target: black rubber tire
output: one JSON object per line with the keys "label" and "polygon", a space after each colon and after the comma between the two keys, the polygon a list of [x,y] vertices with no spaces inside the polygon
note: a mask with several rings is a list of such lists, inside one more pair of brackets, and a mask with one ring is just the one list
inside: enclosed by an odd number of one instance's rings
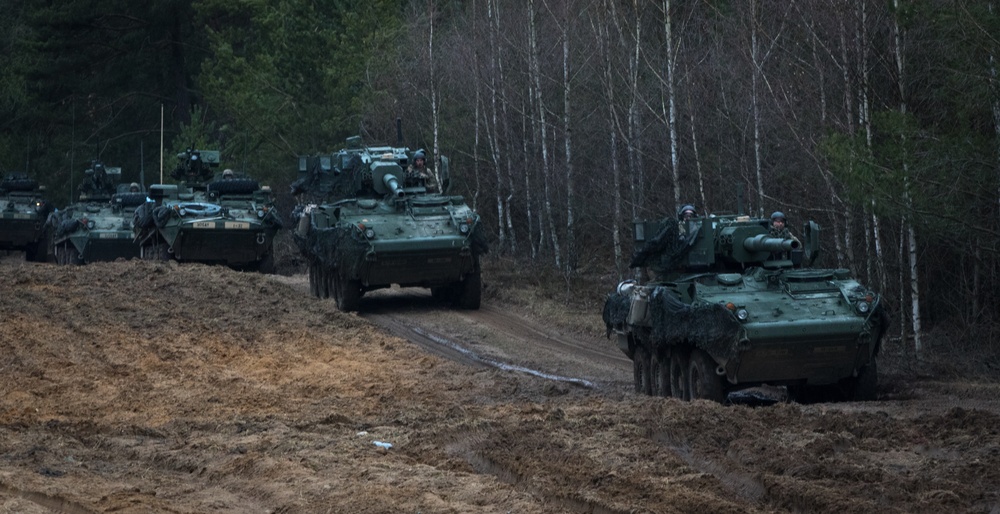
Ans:
{"label": "black rubber tire", "polygon": [[648,395],[652,395],[651,365],[650,356],[647,350],[643,346],[639,346],[634,350],[633,357],[633,366],[634,384],[636,393]]}
{"label": "black rubber tire", "polygon": [[477,270],[466,275],[463,281],[456,285],[456,294],[454,304],[456,308],[468,310],[476,310],[480,308],[481,304],[481,273]]}
{"label": "black rubber tire", "polygon": [[308,268],[309,276],[309,290],[311,295],[315,297],[320,298],[319,293],[317,271],[317,263],[310,263]]}
{"label": "black rubber tire", "polygon": [[258,263],[258,272],[265,274],[275,274],[275,261],[274,257],[273,250],[266,253],[260,260]]}
{"label": "black rubber tire", "polygon": [[49,240],[48,233],[47,231],[39,240],[32,243],[29,243],[25,249],[25,260],[29,262],[48,262],[48,244]]}
{"label": "black rubber tire", "polygon": [[854,381],[853,401],[873,401],[877,399],[877,377],[878,373],[877,364],[877,356],[873,354],[869,364],[860,370]]}
{"label": "black rubber tire", "polygon": [[0,189],[13,192],[29,192],[38,189],[38,184],[36,180],[30,178],[16,177],[6,179],[0,182]]}
{"label": "black rubber tire", "polygon": [[137,207],[143,205],[146,201],[146,194],[139,192],[127,192],[123,193],[119,193],[115,195],[115,201],[124,207]]}
{"label": "black rubber tire", "polygon": [[704,351],[696,348],[692,350],[688,367],[689,389],[691,399],[704,399],[721,403],[725,403],[725,390],[722,377],[715,373],[717,365],[713,359]]}
{"label": "black rubber tire", "polygon": [[431,293],[432,297],[437,301],[442,302],[447,302],[451,301],[454,296],[455,286],[454,284],[450,284],[445,286],[431,287]]}
{"label": "black rubber tire", "polygon": [[663,397],[671,397],[670,374],[670,359],[666,357],[660,352],[653,352],[651,359],[651,391],[654,396]]}
{"label": "black rubber tire", "polygon": [[672,397],[685,401],[690,399],[690,393],[688,379],[688,352],[681,348],[674,348],[669,361],[669,379],[671,394]]}
{"label": "black rubber tire", "polygon": [[344,312],[350,312],[359,310],[361,294],[361,286],[360,281],[346,279],[334,273],[335,279],[334,284],[336,297],[335,298],[338,309]]}
{"label": "black rubber tire", "polygon": [[59,250],[56,257],[58,265],[71,265],[76,266],[84,264],[83,260],[76,248],[72,243],[67,242],[59,246]]}

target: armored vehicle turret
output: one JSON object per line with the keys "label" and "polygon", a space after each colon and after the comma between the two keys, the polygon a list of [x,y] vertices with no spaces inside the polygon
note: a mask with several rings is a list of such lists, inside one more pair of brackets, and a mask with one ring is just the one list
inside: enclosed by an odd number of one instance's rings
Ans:
{"label": "armored vehicle turret", "polygon": [[769,232],[769,220],[742,215],[725,215],[676,220],[635,223],[636,252],[630,266],[645,269],[653,279],[646,284],[624,281],[605,303],[604,318],[610,336],[633,362],[635,389],[641,393],[685,399],[709,399],[722,402],[748,392],[770,391],[762,399],[777,399],[775,389],[794,396],[813,386],[836,385],[852,399],[873,399],[876,393],[878,352],[887,321],[880,295],[857,282],[846,269],[808,268],[819,255],[819,225],[810,221],[803,226],[803,240],[791,237],[773,237]]}
{"label": "armored vehicle turret", "polygon": [[8,250],[23,251],[27,261],[44,262],[48,261],[51,235],[47,221],[49,215],[54,209],[44,196],[44,188],[35,180],[22,173],[13,173],[5,176],[0,183],[0,250]]}
{"label": "armored vehicle turret", "polygon": [[53,234],[53,245],[56,262],[63,265],[115,260],[119,258],[130,259],[139,257],[139,246],[133,241],[132,226],[133,213],[137,207],[143,204],[146,198],[138,184],[121,184],[121,167],[108,167],[99,161],[93,161],[86,171],[86,177],[79,190],[79,201],[53,214],[50,218]]}
{"label": "armored vehicle turret", "polygon": [[479,225],[479,216],[459,196],[449,195],[450,183],[447,158],[443,157],[437,180],[410,167],[416,152],[404,147],[364,147],[359,137],[349,138],[345,148],[333,154],[299,158],[299,179],[291,186],[300,201],[293,214],[296,225],[294,237],[309,266],[311,293],[320,298],[334,297],[339,308],[344,311],[358,310],[361,297],[365,292],[393,285],[430,288],[434,297],[464,309],[479,309],[481,296],[480,256],[488,250],[485,238]]}
{"label": "armored vehicle turret", "polygon": [[136,210],[133,221],[135,238],[140,244],[142,257],[146,259],[223,264],[233,268],[272,273],[274,269],[273,239],[283,222],[274,205],[270,187],[260,187],[257,181],[227,169],[220,174],[212,170],[219,167],[219,151],[188,150],[177,155],[181,163],[171,175],[181,184],[158,184],[150,187],[149,200]]}

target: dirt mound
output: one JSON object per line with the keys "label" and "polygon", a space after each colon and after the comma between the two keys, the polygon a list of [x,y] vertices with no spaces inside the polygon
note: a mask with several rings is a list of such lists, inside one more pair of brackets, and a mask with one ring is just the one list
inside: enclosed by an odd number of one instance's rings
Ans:
{"label": "dirt mound", "polygon": [[659,399],[563,384],[519,372],[467,367],[427,354],[408,342],[382,333],[362,318],[337,312],[332,301],[318,301],[282,278],[206,266],[131,261],[76,267],[59,267],[5,259],[0,270],[0,510],[23,512],[416,512],[754,512],[810,511],[987,512],[1000,506],[1000,435],[995,384],[961,387],[926,384],[903,399],[861,404],[780,405],[758,409]]}

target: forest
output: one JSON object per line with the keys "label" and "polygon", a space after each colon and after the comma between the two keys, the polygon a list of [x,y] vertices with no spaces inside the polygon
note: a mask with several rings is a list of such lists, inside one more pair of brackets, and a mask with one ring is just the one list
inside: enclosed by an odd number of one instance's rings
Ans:
{"label": "forest", "polygon": [[69,204],[90,160],[122,167],[125,180],[152,184],[172,169],[176,154],[187,148],[221,149],[226,166],[249,173],[283,193],[296,178],[298,155],[337,150],[348,136],[361,135],[367,142],[396,144],[398,118],[406,146],[449,157],[455,190],[474,204],[489,229],[493,255],[540,264],[533,269],[562,276],[569,283],[581,273],[628,278],[633,220],[673,217],[681,204],[696,204],[699,214],[784,211],[794,232],[810,219],[822,226],[822,266],[847,268],[884,295],[893,319],[891,337],[916,355],[960,347],[1000,366],[1000,81],[1000,3],[941,0],[259,0],[62,0],[8,0],[0,23],[4,62],[0,70],[0,173],[24,172],[44,183],[57,206]]}

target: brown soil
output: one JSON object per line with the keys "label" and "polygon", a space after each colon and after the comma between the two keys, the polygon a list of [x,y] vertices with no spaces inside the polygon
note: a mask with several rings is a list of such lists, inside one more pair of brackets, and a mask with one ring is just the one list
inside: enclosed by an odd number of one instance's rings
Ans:
{"label": "brown soil", "polygon": [[362,315],[338,313],[332,301],[310,298],[304,276],[265,276],[214,267],[133,261],[72,267],[25,263],[9,257],[0,266],[0,512],[178,512],[588,512],[998,512],[1000,500],[1000,385],[989,383],[919,382],[893,378],[880,388],[880,402],[788,404],[757,408],[644,397],[630,393],[631,366],[599,332],[599,309],[577,331],[553,328],[543,317],[487,298],[480,312],[457,312],[435,303],[421,290],[391,290],[365,295]]}

